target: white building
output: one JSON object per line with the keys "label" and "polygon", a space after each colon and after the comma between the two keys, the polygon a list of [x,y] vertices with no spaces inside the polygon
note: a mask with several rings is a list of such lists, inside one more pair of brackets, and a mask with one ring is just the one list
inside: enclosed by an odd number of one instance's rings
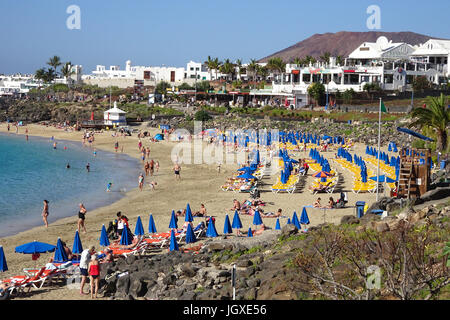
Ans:
{"label": "white building", "polygon": [[18,74],[6,76],[0,75],[0,96],[9,96],[24,95],[28,93],[30,89],[37,88],[44,85],[42,82],[35,79],[33,75],[25,75]]}
{"label": "white building", "polygon": [[311,84],[316,82],[323,83],[327,91],[331,93],[351,89],[357,92],[363,91],[365,83],[376,83],[384,90],[396,90],[401,91],[410,90],[414,78],[418,76],[425,76],[431,83],[438,84],[446,82],[449,75],[448,62],[450,58],[450,41],[431,39],[422,45],[415,47],[405,43],[394,43],[381,36],[375,43],[364,42],[350,54],[343,66],[337,65],[335,58],[331,58],[328,64],[318,62],[313,65],[302,66],[287,64],[285,72],[272,82],[273,87],[272,93],[277,94],[292,95],[302,100],[296,106],[302,105],[306,101],[307,89]]}
{"label": "white building", "polygon": [[[197,81],[202,81],[206,80],[208,81],[210,80],[215,79],[216,75],[215,70],[211,70],[211,73],[208,69],[205,64],[204,64],[200,62],[195,62],[191,60],[187,64],[187,65],[184,78],[187,79],[197,79]],[[220,77],[220,72],[217,72],[217,77]]]}
{"label": "white building", "polygon": [[104,112],[104,124],[107,125],[117,125],[115,126],[122,125],[126,125],[126,118],[125,116],[126,112],[118,108],[117,107],[117,102],[114,102],[114,107]]}

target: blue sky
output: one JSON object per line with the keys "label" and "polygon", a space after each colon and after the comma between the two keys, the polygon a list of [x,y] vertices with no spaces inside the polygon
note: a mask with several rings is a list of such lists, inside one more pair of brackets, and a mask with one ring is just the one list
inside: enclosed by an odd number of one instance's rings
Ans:
{"label": "blue sky", "polygon": [[[0,73],[34,73],[38,68],[43,67],[50,56],[59,55],[62,60],[83,65],[84,73],[90,73],[97,64],[124,66],[126,60],[131,59],[133,65],[157,65],[184,66],[189,60],[204,61],[208,55],[221,58],[241,59],[245,62],[253,58],[258,59],[285,48],[318,33],[345,31],[369,31],[366,26],[368,15],[365,11],[369,5],[378,5],[381,10],[381,31],[410,31],[441,38],[450,38],[450,27],[448,17],[450,1],[444,0],[421,1],[417,0],[347,0],[343,1],[263,0],[178,0],[166,1],[158,0],[0,0]],[[69,5],[79,5],[81,12],[81,30],[69,30],[66,26],[67,15],[66,10]]]}

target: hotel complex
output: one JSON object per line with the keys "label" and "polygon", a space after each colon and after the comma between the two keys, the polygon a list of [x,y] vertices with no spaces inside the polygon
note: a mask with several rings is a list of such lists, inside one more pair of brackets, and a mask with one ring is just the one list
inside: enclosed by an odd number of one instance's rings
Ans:
{"label": "hotel complex", "polygon": [[[437,85],[447,83],[450,76],[448,65],[450,58],[450,40],[431,39],[423,44],[415,46],[405,43],[393,43],[384,37],[379,37],[376,42],[365,42],[349,54],[342,65],[336,63],[336,58],[331,57],[327,63],[319,62],[305,66],[286,63],[285,72],[280,74],[270,74],[266,79],[272,84],[261,90],[250,90],[249,95],[262,95],[283,96],[291,101],[295,107],[300,107],[309,103],[307,89],[313,82],[323,83],[328,93],[341,92],[352,89],[356,92],[362,92],[366,83],[377,83],[382,90],[405,92],[412,90],[412,83],[415,77],[422,76],[426,77],[429,82]],[[82,66],[73,66],[72,81],[76,83],[96,84],[101,87],[117,86],[122,88],[134,86],[136,80],[142,81],[145,86],[153,86],[162,81],[169,82],[174,88],[185,82],[192,85],[197,81],[207,81],[223,79],[228,76],[215,70],[209,70],[205,63],[189,61],[185,68],[163,66],[159,67],[132,66],[129,59],[125,65],[125,69],[121,70],[119,66],[110,66],[108,70],[104,65],[97,65],[95,70],[89,75],[82,75]],[[30,88],[42,85],[31,76],[22,76],[0,76],[0,95],[26,94]],[[246,81],[250,78],[246,71],[248,65],[243,64],[240,73],[236,71],[233,80],[241,80]],[[56,82],[66,82],[66,79],[57,79]]]}

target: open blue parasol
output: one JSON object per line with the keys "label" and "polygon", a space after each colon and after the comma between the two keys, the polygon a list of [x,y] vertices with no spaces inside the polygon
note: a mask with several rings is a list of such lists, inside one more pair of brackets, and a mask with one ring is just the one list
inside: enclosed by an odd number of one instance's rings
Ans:
{"label": "open blue parasol", "polygon": [[231,234],[232,232],[232,228],[228,215],[226,215],[224,226],[224,228],[223,233],[226,234]]}
{"label": "open blue parasol", "polygon": [[72,248],[72,253],[77,255],[82,253],[83,249],[83,248],[79,234],[78,229],[75,234],[74,240]]}
{"label": "open blue parasol", "polygon": [[4,247],[0,245],[0,271],[3,272],[7,271],[8,269],[6,260],[3,248]]}
{"label": "open blue parasol", "polygon": [[193,231],[191,224],[189,223],[187,227],[186,236],[185,240],[186,244],[193,243],[197,241],[197,240]]}
{"label": "open blue parasol", "polygon": [[150,214],[149,223],[148,229],[149,233],[155,233],[157,232],[154,220],[152,214]]}
{"label": "open blue parasol", "polygon": [[138,216],[138,217],[135,228],[135,235],[142,236],[145,234],[142,222],[140,216]]}
{"label": "open blue parasol", "polygon": [[169,229],[176,229],[178,228],[177,223],[177,218],[176,218],[174,210],[172,210],[171,220],[170,221],[169,225]]}
{"label": "open blue parasol", "polygon": [[236,209],[235,212],[232,223],[232,228],[235,229],[241,229],[243,227],[238,213]]}
{"label": "open blue parasol", "polygon": [[171,232],[170,243],[170,251],[178,251],[179,249],[178,244],[176,239],[174,230],[172,228]]}
{"label": "open blue parasol", "polygon": [[253,179],[257,179],[257,178],[248,172],[245,172],[245,173],[238,176],[236,177],[239,178],[248,180]]}
{"label": "open blue parasol", "polygon": [[110,245],[110,244],[106,230],[105,226],[103,223],[100,238],[100,246],[106,247]]}
{"label": "open blue parasol", "polygon": [[27,243],[19,246],[15,248],[15,252],[20,253],[29,254],[33,254],[49,252],[53,252],[56,248],[56,246],[49,244],[36,241],[32,241],[34,242]]}
{"label": "open blue parasol", "polygon": [[60,238],[58,238],[55,252],[54,257],[54,262],[58,263],[62,263],[68,261],[68,258],[64,248],[62,242]]}
{"label": "open blue parasol", "polygon": [[397,131],[408,134],[423,140],[433,142],[431,141],[435,141],[434,140],[421,134],[409,129],[405,128],[397,127]]}
{"label": "open blue parasol", "polygon": [[206,236],[209,237],[217,237],[218,235],[217,231],[216,230],[215,225],[213,221],[212,217],[210,217],[206,232]]}

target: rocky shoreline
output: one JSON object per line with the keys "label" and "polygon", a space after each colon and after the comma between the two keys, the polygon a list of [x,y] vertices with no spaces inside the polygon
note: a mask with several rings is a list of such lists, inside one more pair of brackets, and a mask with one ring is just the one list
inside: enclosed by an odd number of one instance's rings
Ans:
{"label": "rocky shoreline", "polygon": [[[297,255],[307,249],[312,235],[319,230],[325,230],[329,226],[325,224],[309,228],[307,233],[300,232],[291,224],[283,226],[282,231],[270,230],[259,236],[251,238],[230,236],[204,240],[202,249],[197,253],[183,253],[176,251],[144,257],[130,256],[110,264],[102,270],[100,295],[109,299],[144,300],[232,300],[231,278],[233,265],[236,265],[236,300],[279,300],[314,299],[297,269],[292,264]],[[448,198],[444,198],[440,203],[428,205],[419,210],[412,207],[406,207],[399,213],[381,220],[380,215],[368,214],[359,219],[354,216],[344,216],[341,221],[342,226],[354,225],[356,232],[372,230],[378,233],[391,233],[402,228],[419,228],[425,225],[433,225],[440,229],[450,230],[450,209]]]}

